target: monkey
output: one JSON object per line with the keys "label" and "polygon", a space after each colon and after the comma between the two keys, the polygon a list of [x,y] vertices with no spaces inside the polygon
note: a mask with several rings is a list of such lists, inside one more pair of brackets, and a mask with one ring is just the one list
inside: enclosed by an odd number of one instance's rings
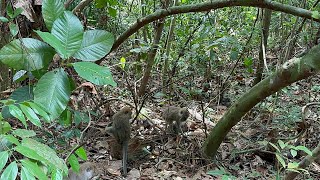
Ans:
{"label": "monkey", "polygon": [[163,119],[166,121],[167,127],[168,130],[176,134],[178,134],[180,131],[181,133],[181,126],[180,128],[182,122],[186,121],[189,116],[189,112],[187,108],[186,107],[182,108],[173,106],[169,106],[165,108],[162,114]]}
{"label": "monkey", "polygon": [[128,144],[130,137],[131,129],[129,120],[131,119],[132,113],[131,109],[128,107],[124,107],[118,112],[112,116],[112,122],[113,122],[111,127],[106,127],[106,132],[107,132],[112,135],[113,135],[116,140],[122,147],[122,164],[123,176],[125,177],[127,176],[127,172]]}
{"label": "monkey", "polygon": [[86,162],[80,165],[80,169],[78,173],[75,172],[70,168],[68,172],[68,177],[64,178],[64,180],[88,180],[92,179],[95,175],[96,171],[97,172],[95,164],[90,162]]}

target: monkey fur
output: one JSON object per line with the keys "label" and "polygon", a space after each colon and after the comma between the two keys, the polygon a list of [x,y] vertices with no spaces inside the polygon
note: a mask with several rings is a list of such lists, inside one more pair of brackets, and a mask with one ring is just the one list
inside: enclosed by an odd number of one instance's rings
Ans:
{"label": "monkey fur", "polygon": [[116,140],[122,147],[122,153],[123,157],[122,160],[123,174],[126,178],[127,172],[127,168],[128,148],[128,144],[130,137],[131,129],[129,120],[131,119],[132,113],[131,109],[128,107],[124,107],[118,112],[112,116],[112,127],[106,127],[106,131],[111,134],[113,135]]}
{"label": "monkey fur", "polygon": [[189,116],[189,112],[187,108],[186,107],[182,108],[173,106],[167,106],[169,107],[165,107],[162,114],[163,119],[165,120],[167,125],[167,129],[169,132],[173,132],[175,134],[179,134],[177,133],[182,132],[180,127],[182,122],[186,121]]}
{"label": "monkey fur", "polygon": [[64,178],[64,180],[88,180],[92,179],[95,175],[97,171],[96,168],[95,164],[90,162],[86,162],[80,165],[80,169],[78,173],[75,172],[71,169],[69,169],[68,173],[68,177]]}

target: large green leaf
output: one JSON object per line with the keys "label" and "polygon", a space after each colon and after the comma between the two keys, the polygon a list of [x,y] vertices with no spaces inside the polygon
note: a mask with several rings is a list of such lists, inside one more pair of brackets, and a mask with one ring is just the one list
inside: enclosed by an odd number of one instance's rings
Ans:
{"label": "large green leaf", "polygon": [[48,146],[39,142],[29,138],[26,138],[21,141],[22,145],[29,148],[33,150],[40,156],[47,160],[50,164],[58,169],[63,170],[61,171],[67,172],[68,170],[68,169],[63,160],[57,156],[56,152],[53,150]]}
{"label": "large green leaf", "polygon": [[24,156],[31,159],[37,160],[45,164],[49,162],[46,159],[40,155],[34,150],[26,146],[20,145],[17,146],[13,149],[18,152]]}
{"label": "large green leaf", "polygon": [[66,11],[65,11],[62,16],[61,16],[57,19],[54,21],[51,33],[61,42],[66,52],[66,56],[64,57],[62,56],[63,59],[66,59],[70,57],[80,49],[83,37],[83,27],[80,21],[72,12]]}
{"label": "large green leaf", "polygon": [[58,52],[61,57],[67,57],[67,53],[66,50],[63,45],[60,41],[60,40],[55,37],[55,36],[50,33],[46,32],[36,31],[37,34],[47,43],[51,46]]}
{"label": "large green leaf", "polygon": [[18,167],[15,161],[14,161],[10,163],[6,168],[1,175],[0,180],[15,180],[17,176],[18,172]]}
{"label": "large green leaf", "polygon": [[42,12],[43,18],[47,28],[50,30],[51,30],[53,23],[59,16],[63,14],[64,10],[64,1],[62,0],[43,0],[42,3]]}
{"label": "large green leaf", "polygon": [[88,62],[76,62],[78,63],[73,63],[74,68],[79,75],[83,78],[97,85],[111,85],[114,87],[116,86],[116,82],[113,80],[112,75],[108,67],[100,66],[94,63]]}
{"label": "large green leaf", "polygon": [[114,42],[114,36],[110,33],[106,31],[100,30],[89,30],[91,31],[86,31],[84,34],[83,39],[80,50],[72,57],[74,57],[83,61],[94,61],[98,60],[102,58],[108,53],[109,53],[111,49]]}
{"label": "large green leaf", "polygon": [[22,162],[23,167],[25,167],[32,175],[36,177],[40,180],[47,180],[48,178],[47,179],[46,175],[39,166],[39,165],[35,163],[30,161],[31,160],[20,160],[21,164]]}
{"label": "large green leaf", "polygon": [[71,93],[70,87],[70,83],[67,74],[62,70],[64,69],[56,69],[54,70],[49,72],[42,76],[34,90],[34,100],[38,105],[42,105],[44,109],[48,112],[50,112],[50,116],[52,120],[58,117],[65,109],[68,103]]}
{"label": "large green leaf", "polygon": [[35,39],[29,38],[24,38],[22,39],[17,39],[4,46],[0,51],[0,61],[8,66],[18,70],[23,69],[29,71],[31,71],[47,67],[49,63],[52,59],[55,53],[53,49],[45,43],[41,41]]}

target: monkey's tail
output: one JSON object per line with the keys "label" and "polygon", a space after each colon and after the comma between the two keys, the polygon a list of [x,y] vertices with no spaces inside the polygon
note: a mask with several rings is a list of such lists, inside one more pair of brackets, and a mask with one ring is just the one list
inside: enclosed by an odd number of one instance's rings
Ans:
{"label": "monkey's tail", "polygon": [[128,141],[124,141],[126,142],[123,142],[122,149],[123,158],[122,159],[123,175],[125,178],[127,175],[127,165],[128,149]]}

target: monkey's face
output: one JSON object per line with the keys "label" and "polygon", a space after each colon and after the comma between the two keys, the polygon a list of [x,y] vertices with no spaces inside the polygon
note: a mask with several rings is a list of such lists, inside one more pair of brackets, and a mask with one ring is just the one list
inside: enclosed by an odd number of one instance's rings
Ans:
{"label": "monkey's face", "polygon": [[128,119],[131,119],[132,115],[132,112],[130,108],[128,107],[123,107],[125,108],[121,109],[120,114],[124,114],[122,115]]}

